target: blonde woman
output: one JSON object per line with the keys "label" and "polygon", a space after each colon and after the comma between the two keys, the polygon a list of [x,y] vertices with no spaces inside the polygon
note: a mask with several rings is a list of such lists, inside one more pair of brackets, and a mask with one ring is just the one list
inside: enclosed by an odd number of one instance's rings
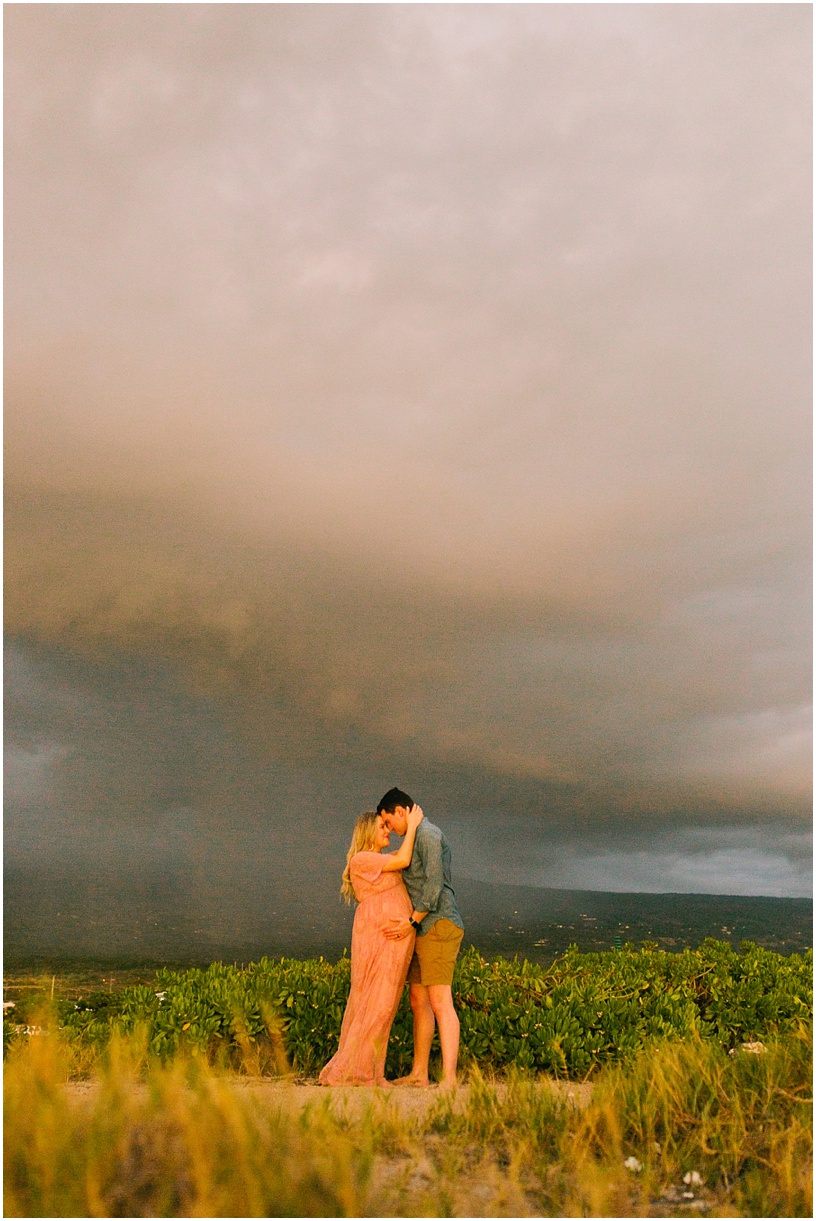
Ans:
{"label": "blonde woman", "polygon": [[386,854],[390,835],[381,815],[371,812],[362,814],[355,825],[340,894],[349,902],[354,898],[358,904],[353,924],[351,958],[351,988],[342,1024],[338,1051],[318,1077],[321,1085],[367,1085],[390,1086],[384,1075],[387,1045],[413,953],[415,933],[396,941],[386,937],[385,929],[410,919],[413,908],[400,872],[410,864],[416,830],[423,818],[423,811],[415,804],[408,814],[408,829],[398,851]]}

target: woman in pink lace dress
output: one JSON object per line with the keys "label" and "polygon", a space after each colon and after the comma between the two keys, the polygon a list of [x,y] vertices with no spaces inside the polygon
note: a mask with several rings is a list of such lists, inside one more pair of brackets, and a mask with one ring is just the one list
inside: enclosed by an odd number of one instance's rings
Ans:
{"label": "woman in pink lace dress", "polygon": [[414,934],[398,940],[387,939],[384,932],[390,922],[410,919],[413,908],[400,872],[410,864],[416,830],[424,815],[416,805],[408,816],[408,830],[398,852],[384,853],[390,839],[381,817],[371,812],[362,814],[355,825],[341,892],[348,902],[354,897],[358,904],[353,924],[351,958],[351,988],[342,1024],[338,1051],[320,1073],[320,1085],[366,1085],[389,1086],[384,1074],[388,1038],[402,993],[414,947]]}

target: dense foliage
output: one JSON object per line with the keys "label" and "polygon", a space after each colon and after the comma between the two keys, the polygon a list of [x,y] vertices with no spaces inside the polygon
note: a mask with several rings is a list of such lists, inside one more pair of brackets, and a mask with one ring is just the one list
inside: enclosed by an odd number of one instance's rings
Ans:
{"label": "dense foliage", "polygon": [[[673,955],[651,946],[596,953],[580,953],[573,947],[547,968],[522,960],[485,961],[473,948],[460,957],[454,981],[454,995],[461,1022],[463,1057],[491,1069],[543,1070],[570,1076],[584,1076],[597,1064],[630,1060],[641,1047],[670,1039],[697,1036],[729,1049],[742,1043],[790,1033],[812,1023],[812,952],[786,957],[745,942],[739,954],[722,942],[707,940],[697,949]],[[63,1009],[60,1021],[67,1034],[93,1043],[104,1042],[113,1030],[129,1031],[145,1025],[152,1051],[163,1057],[185,1047],[213,1051],[262,1043],[280,1044],[296,1073],[314,1074],[335,1052],[350,979],[350,961],[264,959],[243,969],[217,962],[205,969],[158,971],[153,986],[134,986],[117,993],[97,993]],[[410,1010],[404,997],[392,1031],[387,1066],[389,1076],[408,1071],[412,1041]]]}

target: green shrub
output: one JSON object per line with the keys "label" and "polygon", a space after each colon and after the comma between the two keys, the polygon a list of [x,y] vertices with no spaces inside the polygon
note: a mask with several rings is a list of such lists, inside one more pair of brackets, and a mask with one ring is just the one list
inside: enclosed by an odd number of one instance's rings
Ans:
{"label": "green shrub", "polygon": [[[454,984],[455,1003],[460,1016],[463,1058],[490,1070],[518,1069],[581,1077],[603,1063],[629,1061],[642,1047],[670,1039],[697,1037],[730,1049],[744,1042],[790,1033],[812,1022],[812,952],[786,957],[745,942],[738,954],[725,943],[708,940],[697,949],[674,954],[651,948],[581,954],[574,946],[547,968],[520,959],[487,961],[471,948],[458,961]],[[265,958],[243,969],[217,962],[205,969],[158,970],[153,986],[139,985],[114,993],[98,993],[60,1007],[61,1024],[67,1035],[102,1046],[114,1030],[126,1033],[145,1026],[151,1053],[165,1058],[182,1049],[247,1058],[263,1048],[278,1050],[266,1063],[274,1070],[284,1051],[293,1070],[302,1075],[313,1075],[335,1052],[350,981],[350,962],[345,957],[336,962]],[[387,1073],[396,1076],[410,1067],[412,1040],[411,1016],[405,995],[398,1011],[389,1046]]]}

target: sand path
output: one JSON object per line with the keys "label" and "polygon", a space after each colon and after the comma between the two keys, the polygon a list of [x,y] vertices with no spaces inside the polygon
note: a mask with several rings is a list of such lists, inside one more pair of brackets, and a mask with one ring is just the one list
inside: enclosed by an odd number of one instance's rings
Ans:
{"label": "sand path", "polygon": [[[320,1106],[329,1101],[332,1108],[351,1119],[361,1114],[375,1101],[382,1106],[395,1109],[401,1116],[422,1118],[444,1095],[436,1088],[420,1089],[408,1087],[396,1087],[392,1089],[378,1089],[371,1087],[325,1088],[311,1082],[293,1082],[267,1078],[235,1075],[224,1079],[237,1091],[248,1094],[265,1105],[299,1110],[308,1105]],[[592,1084],[550,1080],[542,1082],[540,1088],[549,1089],[579,1108],[586,1105],[592,1093]],[[69,1097],[78,1102],[92,1102],[100,1091],[97,1081],[72,1081],[65,1084]],[[459,1087],[451,1097],[455,1111],[464,1111],[470,1099],[471,1087],[466,1084]],[[501,1101],[506,1096],[508,1086],[499,1083],[491,1087]],[[147,1089],[142,1085],[136,1085],[137,1090]]]}

